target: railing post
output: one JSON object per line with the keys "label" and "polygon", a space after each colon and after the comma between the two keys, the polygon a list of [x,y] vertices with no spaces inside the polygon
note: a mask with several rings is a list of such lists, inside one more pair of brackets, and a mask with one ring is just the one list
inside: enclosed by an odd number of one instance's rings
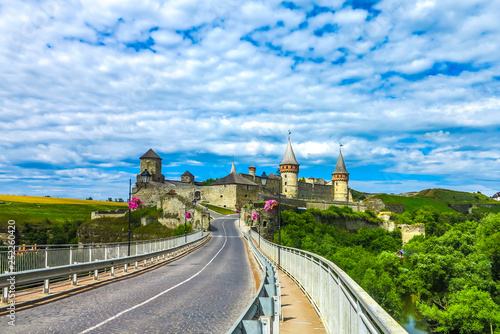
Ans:
{"label": "railing post", "polygon": [[93,278],[94,280],[98,280],[98,270],[96,269],[95,268]]}
{"label": "railing post", "polygon": [[46,268],[50,267],[48,265],[48,253],[49,247],[47,247],[49,246],[45,247],[45,268]]}
{"label": "railing post", "polygon": [[128,271],[128,264],[124,264],[124,268],[123,271],[126,272]]}
{"label": "railing post", "polygon": [[115,268],[113,265],[111,268],[110,276],[115,276]]}
{"label": "railing post", "polygon": [[9,287],[5,287],[4,286],[3,291],[1,302],[4,303],[8,303],[9,301]]}
{"label": "railing post", "polygon": [[78,284],[77,278],[77,274],[76,273],[72,275],[72,278],[71,285],[77,286]]}
{"label": "railing post", "polygon": [[49,279],[45,279],[44,282],[43,289],[43,293],[46,294],[50,294],[50,292]]}
{"label": "railing post", "polygon": [[69,264],[72,265],[73,263],[72,256],[73,258],[72,254],[73,256],[73,246],[70,246],[70,251],[69,260]]}
{"label": "railing post", "polygon": [[92,262],[92,245],[89,245],[89,262]]}
{"label": "railing post", "polygon": [[105,243],[104,248],[104,260],[107,260],[107,246]]}

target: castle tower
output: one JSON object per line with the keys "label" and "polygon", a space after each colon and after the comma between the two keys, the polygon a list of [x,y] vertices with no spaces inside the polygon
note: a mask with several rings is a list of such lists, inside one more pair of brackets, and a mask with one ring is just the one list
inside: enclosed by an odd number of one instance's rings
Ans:
{"label": "castle tower", "polygon": [[298,198],[298,180],[299,166],[300,166],[295,157],[292,146],[291,147],[290,136],[288,142],[283,160],[280,165],[280,170],[282,187],[282,191],[287,197],[294,198]]}
{"label": "castle tower", "polygon": [[[141,160],[140,165],[140,175],[146,168],[152,176],[150,181],[164,183],[165,179],[161,172],[162,164],[162,160],[151,148],[139,159]],[[138,182],[141,182],[139,174],[137,177]]]}
{"label": "castle tower", "polygon": [[187,183],[194,184],[195,178],[193,174],[188,171],[185,171],[181,176],[181,182]]}
{"label": "castle tower", "polygon": [[336,201],[349,201],[349,187],[348,189],[349,174],[346,169],[345,164],[341,150],[340,151],[336,167],[332,175],[333,199]]}

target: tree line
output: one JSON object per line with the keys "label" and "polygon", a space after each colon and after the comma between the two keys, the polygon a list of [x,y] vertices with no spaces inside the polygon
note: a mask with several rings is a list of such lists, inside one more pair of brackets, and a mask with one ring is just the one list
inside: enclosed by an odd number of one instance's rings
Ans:
{"label": "tree line", "polygon": [[[286,210],[282,214],[282,244],[316,253],[334,262],[356,281],[387,311],[396,319],[400,319],[404,297],[410,295],[417,309],[426,320],[431,332],[446,333],[500,333],[500,214],[482,215],[476,211],[470,214],[440,212],[433,208],[425,207],[410,213],[406,213],[392,217],[402,224],[425,223],[427,237],[417,236],[402,247],[401,232],[397,229],[391,232],[378,228],[371,229],[361,228],[355,233],[350,233],[337,227],[323,218],[317,219],[317,210],[307,210],[301,213]],[[346,208],[332,207],[322,213],[323,217],[335,217],[342,216],[346,219],[359,219],[360,214]],[[404,250],[404,257],[400,258],[395,252]],[[373,218],[374,214],[369,211],[363,214]]]}

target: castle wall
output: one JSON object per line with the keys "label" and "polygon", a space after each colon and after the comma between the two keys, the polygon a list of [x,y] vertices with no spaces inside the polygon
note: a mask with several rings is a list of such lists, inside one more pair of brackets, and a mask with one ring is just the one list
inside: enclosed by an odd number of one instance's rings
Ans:
{"label": "castle wall", "polygon": [[234,209],[236,204],[237,198],[236,189],[236,185],[216,185],[214,186],[212,185],[205,188],[204,191],[204,199],[209,201],[211,205],[212,204],[217,206],[224,207],[230,209]]}
{"label": "castle wall", "polygon": [[309,201],[305,202],[306,208],[314,208],[324,210],[328,209],[329,207],[333,205],[341,207],[346,206],[350,207],[353,211],[362,212],[364,212],[367,208],[366,204],[365,204],[361,202],[353,202],[335,201],[329,200],[331,201]]}
{"label": "castle wall", "polygon": [[415,236],[422,235],[425,237],[425,225],[421,223],[417,224],[410,225],[406,224],[398,224],[397,227],[401,229],[403,244],[403,245],[409,241]]}
{"label": "castle wall", "polygon": [[[206,216],[202,218],[202,212],[201,208],[194,208],[192,204],[188,199],[185,203],[176,196],[167,195],[163,197],[163,200],[157,205],[162,207],[163,212],[162,216],[157,219],[162,224],[170,228],[174,228],[185,223],[192,225],[194,230],[199,229],[203,227],[206,230],[208,226],[208,220]],[[192,213],[192,218],[185,219],[185,214],[186,210]]]}
{"label": "castle wall", "polygon": [[333,197],[332,188],[331,186],[311,183],[298,182],[298,186],[299,198],[304,199],[315,199],[332,200]]}

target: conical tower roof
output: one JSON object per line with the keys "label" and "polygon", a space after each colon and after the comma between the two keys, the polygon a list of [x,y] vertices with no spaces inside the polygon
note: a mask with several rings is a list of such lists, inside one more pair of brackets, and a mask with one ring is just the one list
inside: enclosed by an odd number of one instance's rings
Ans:
{"label": "conical tower roof", "polygon": [[294,153],[290,140],[290,138],[289,138],[285,153],[283,160],[280,165],[295,165],[299,166],[299,164],[296,159]]}
{"label": "conical tower roof", "polygon": [[237,174],[237,171],[236,170],[234,161],[233,160],[231,169],[230,174]]}
{"label": "conical tower roof", "polygon": [[341,151],[340,151],[338,159],[335,170],[334,171],[332,174],[342,174],[349,175],[349,174],[346,169],[344,159]]}
{"label": "conical tower roof", "polygon": [[151,149],[150,149],[139,159],[158,159],[162,160],[160,156],[159,156]]}

